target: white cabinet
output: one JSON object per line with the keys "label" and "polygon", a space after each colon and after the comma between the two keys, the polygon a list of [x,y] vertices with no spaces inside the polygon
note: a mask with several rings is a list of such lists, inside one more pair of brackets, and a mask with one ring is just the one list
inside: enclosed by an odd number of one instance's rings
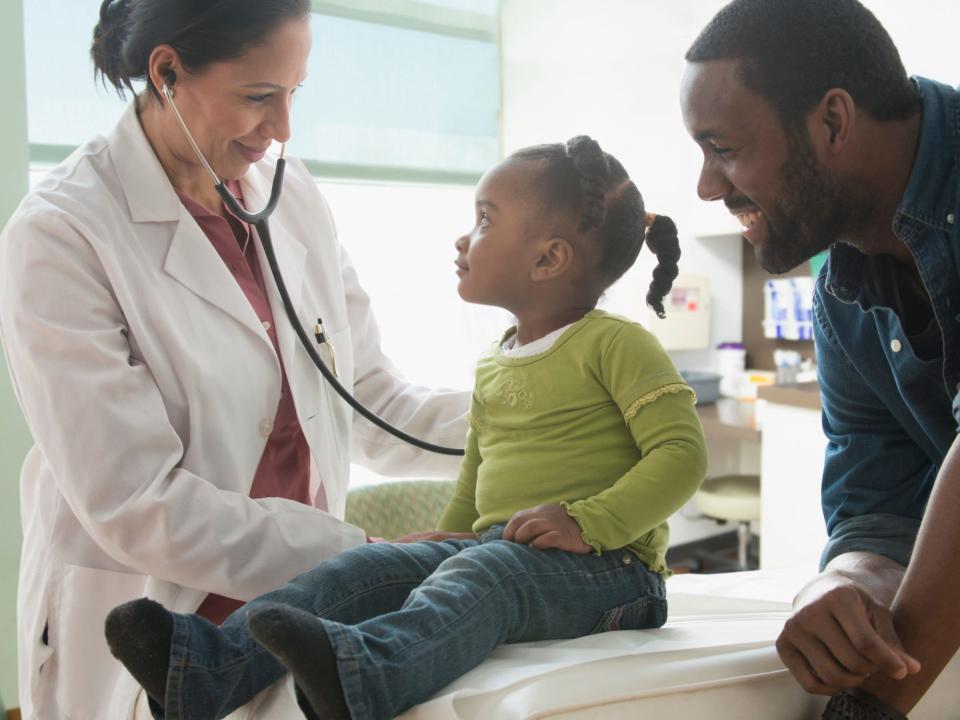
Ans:
{"label": "white cabinet", "polygon": [[820,499],[820,491],[826,441],[821,426],[821,410],[767,400],[762,412],[760,558],[760,568],[803,567],[813,574],[818,570],[819,558],[827,539]]}

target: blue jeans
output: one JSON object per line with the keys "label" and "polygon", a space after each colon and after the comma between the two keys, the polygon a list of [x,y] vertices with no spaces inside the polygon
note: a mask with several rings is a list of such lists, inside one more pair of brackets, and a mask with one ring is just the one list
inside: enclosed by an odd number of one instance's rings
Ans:
{"label": "blue jeans", "polygon": [[435,692],[483,661],[500,643],[569,638],[618,629],[656,628],[665,623],[667,611],[664,581],[626,549],[586,556],[554,550],[542,551],[501,539],[502,525],[489,530],[477,540],[366,545],[351,549],[240,608],[219,627],[196,615],[175,615],[165,707],[167,718],[198,720],[225,716],[284,675],[284,668],[249,636],[245,622],[250,612],[263,603],[280,603],[298,607],[321,618],[337,656],[341,685],[354,720],[390,718],[431,697]]}

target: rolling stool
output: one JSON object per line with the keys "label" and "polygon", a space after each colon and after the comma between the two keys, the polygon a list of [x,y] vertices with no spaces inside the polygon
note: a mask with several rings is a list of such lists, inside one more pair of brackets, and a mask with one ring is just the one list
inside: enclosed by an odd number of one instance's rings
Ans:
{"label": "rolling stool", "polygon": [[758,475],[728,475],[706,479],[695,497],[696,505],[704,515],[722,523],[729,521],[737,522],[738,548],[737,570],[748,570],[748,548],[751,537],[750,522],[761,519],[760,480]]}

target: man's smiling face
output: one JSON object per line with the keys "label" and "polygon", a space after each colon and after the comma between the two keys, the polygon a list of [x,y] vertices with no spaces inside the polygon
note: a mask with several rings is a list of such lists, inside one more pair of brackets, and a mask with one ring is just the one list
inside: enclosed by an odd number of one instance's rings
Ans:
{"label": "man's smiling face", "polygon": [[751,244],[762,267],[773,273],[786,272],[838,240],[847,215],[837,181],[818,161],[805,126],[785,130],[782,120],[770,104],[744,86],[741,76],[739,59],[689,63],[682,82],[681,101],[684,125],[703,151],[704,160],[698,184],[698,195],[705,200],[722,200],[743,226],[743,235]]}

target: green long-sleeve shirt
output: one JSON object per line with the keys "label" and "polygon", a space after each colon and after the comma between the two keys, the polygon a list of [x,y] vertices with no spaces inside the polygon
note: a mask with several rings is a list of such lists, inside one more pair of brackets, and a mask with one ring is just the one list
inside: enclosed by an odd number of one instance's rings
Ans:
{"label": "green long-sleeve shirt", "polygon": [[654,571],[664,572],[669,533],[666,520],[696,492],[706,472],[705,445],[693,395],[654,336],[637,323],[594,309],[565,331],[547,351],[530,357],[505,357],[500,341],[483,354],[478,363],[465,456],[455,492],[439,524],[444,531],[478,531],[509,520],[517,511],[547,503],[561,503],[580,525],[583,540],[597,551],[628,547]]}

